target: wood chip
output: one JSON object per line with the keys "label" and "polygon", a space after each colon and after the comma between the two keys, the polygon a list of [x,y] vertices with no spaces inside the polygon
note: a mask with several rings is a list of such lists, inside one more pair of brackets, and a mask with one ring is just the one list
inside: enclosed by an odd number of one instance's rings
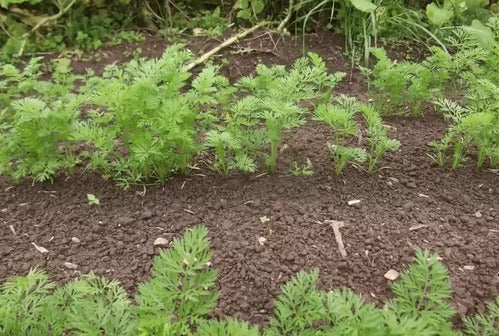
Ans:
{"label": "wood chip", "polygon": [[428,227],[428,225],[422,224],[418,224],[411,226],[409,229],[409,231],[412,231],[427,227]]}
{"label": "wood chip", "polygon": [[462,267],[464,268],[462,269],[469,271],[473,271],[475,268],[475,266],[473,265],[467,265]]}
{"label": "wood chip", "polygon": [[481,212],[479,210],[473,215],[477,218],[481,218],[482,216]]}
{"label": "wood chip", "polygon": [[31,244],[41,253],[44,254],[49,252],[50,251],[45,248],[36,244],[37,243],[32,242]]}
{"label": "wood chip", "polygon": [[14,227],[12,226],[14,225],[9,225],[9,228],[11,232],[12,232],[14,236],[16,236],[16,232]]}
{"label": "wood chip", "polygon": [[260,237],[257,239],[259,244],[262,246],[264,245],[264,243],[268,240],[264,237]]}
{"label": "wood chip", "polygon": [[391,281],[392,281],[396,280],[399,276],[399,272],[393,269],[391,269],[385,273],[384,276],[387,279]]}
{"label": "wood chip", "polygon": [[81,242],[79,238],[75,237],[72,237],[71,240],[73,243],[80,243]]}
{"label": "wood chip", "polygon": [[347,203],[349,206],[353,206],[361,203],[361,200],[350,200],[352,201],[348,201]]}
{"label": "wood chip", "polygon": [[420,193],[417,195],[420,197],[429,198],[430,196]]}
{"label": "wood chip", "polygon": [[342,236],[339,229],[345,225],[343,221],[327,220],[324,222],[328,224],[332,227],[338,247],[338,249],[340,253],[343,258],[346,258],[347,256],[342,238]]}

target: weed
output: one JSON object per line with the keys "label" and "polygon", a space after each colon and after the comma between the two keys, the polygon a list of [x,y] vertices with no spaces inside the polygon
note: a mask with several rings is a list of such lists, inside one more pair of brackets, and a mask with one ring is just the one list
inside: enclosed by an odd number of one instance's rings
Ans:
{"label": "weed", "polygon": [[294,161],[290,170],[290,175],[295,176],[314,176],[313,165],[310,159],[306,157],[306,163],[305,165],[301,165]]}
{"label": "weed", "polygon": [[98,198],[93,194],[87,194],[87,197],[89,205],[96,206],[100,204],[98,203],[100,203]]}

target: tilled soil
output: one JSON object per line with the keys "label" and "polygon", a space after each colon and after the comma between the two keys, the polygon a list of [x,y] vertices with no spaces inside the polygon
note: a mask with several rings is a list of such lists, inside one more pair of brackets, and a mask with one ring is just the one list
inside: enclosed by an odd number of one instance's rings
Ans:
{"label": "tilled soil", "polygon": [[[471,314],[484,308],[498,293],[498,171],[475,167],[473,160],[458,170],[438,167],[431,157],[433,150],[426,144],[443,136],[448,124],[439,116],[429,113],[419,118],[386,118],[385,123],[391,127],[391,135],[401,141],[401,150],[384,156],[376,173],[368,173],[359,167],[349,166],[341,176],[336,176],[326,142],[331,140],[331,130],[315,121],[285,135],[277,172],[270,175],[234,175],[224,178],[213,173],[202,162],[186,176],[180,176],[167,183],[124,191],[92,174],[58,178],[54,183],[33,185],[29,182],[13,185],[5,179],[0,180],[0,282],[12,276],[26,274],[31,267],[39,266],[47,270],[53,280],[63,282],[90,271],[119,280],[132,295],[137,284],[149,278],[152,259],[159,252],[152,245],[159,236],[171,240],[195,225],[206,225],[209,231],[214,267],[218,272],[218,285],[221,296],[214,316],[232,316],[263,325],[272,313],[274,297],[279,294],[281,285],[299,271],[315,268],[320,269],[320,287],[325,290],[341,287],[352,288],[367,300],[378,303],[390,297],[391,282],[383,277],[390,268],[403,273],[413,258],[415,249],[427,249],[438,254],[449,271],[453,289],[452,303],[462,313]],[[336,91],[364,98],[366,91],[363,78],[355,71],[351,72],[341,53],[342,42],[325,34],[308,37],[307,47],[325,57],[331,70],[349,72],[348,77]],[[301,41],[271,41],[271,35],[262,35],[253,42],[243,42],[240,46],[264,49],[261,62],[287,64],[302,54]],[[228,66],[223,70],[233,78],[250,73],[258,59],[254,54],[233,54],[227,49]],[[325,220],[344,220],[345,226],[341,230],[347,253],[347,258],[341,258],[331,226]],[[304,164],[307,157],[311,160],[315,174],[310,177],[289,176],[292,163]],[[89,206],[86,193],[96,194],[100,201],[100,206]],[[49,252],[43,255],[30,243],[45,247]],[[78,264],[78,270],[66,269],[64,262]],[[348,206],[347,201],[361,200],[358,206]],[[263,245],[258,242],[261,237],[267,238]]]}

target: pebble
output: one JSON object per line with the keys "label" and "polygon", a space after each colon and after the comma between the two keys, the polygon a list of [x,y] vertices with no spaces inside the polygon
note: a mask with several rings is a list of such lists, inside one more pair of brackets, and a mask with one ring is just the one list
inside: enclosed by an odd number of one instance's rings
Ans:
{"label": "pebble", "polygon": [[169,241],[167,239],[160,237],[159,237],[154,241],[153,245],[156,247],[168,247],[169,245]]}
{"label": "pebble", "polygon": [[127,225],[132,223],[136,220],[134,218],[128,217],[120,217],[117,219],[117,223],[120,225]]}
{"label": "pebble", "polygon": [[414,207],[414,203],[411,201],[407,201],[409,202],[404,203],[402,207],[405,211],[409,211]]}
{"label": "pebble", "polygon": [[71,240],[73,243],[77,243],[77,244],[81,242],[79,238],[75,237],[72,237]]}
{"label": "pebble", "polygon": [[147,210],[143,212],[141,217],[142,217],[143,220],[147,220],[153,217],[153,215],[154,215],[152,211]]}
{"label": "pebble", "polygon": [[79,266],[75,264],[70,262],[64,262],[64,265],[66,268],[76,270],[78,267]]}
{"label": "pebble", "polygon": [[391,269],[385,273],[384,276],[387,279],[392,281],[396,280],[399,276],[399,273],[395,270]]}

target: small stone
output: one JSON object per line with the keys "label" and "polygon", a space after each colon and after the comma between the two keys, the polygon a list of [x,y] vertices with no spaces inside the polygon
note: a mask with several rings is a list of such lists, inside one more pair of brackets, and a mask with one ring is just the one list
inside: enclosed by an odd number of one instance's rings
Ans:
{"label": "small stone", "polygon": [[169,241],[167,239],[160,237],[156,239],[153,244],[156,247],[168,247],[169,245]]}
{"label": "small stone", "polygon": [[77,243],[77,244],[81,242],[79,238],[75,237],[72,237],[71,240],[73,243]]}
{"label": "small stone", "polygon": [[262,247],[264,244],[267,240],[265,237],[259,237],[258,240],[258,242]]}
{"label": "small stone", "polygon": [[153,212],[147,210],[142,213],[142,218],[143,220],[147,220],[153,217]]}
{"label": "small stone", "polygon": [[473,215],[477,218],[481,218],[482,216],[481,212],[479,210]]}
{"label": "small stone", "polygon": [[7,213],[8,211],[8,209],[6,208],[4,208],[0,210],[1,213]]}
{"label": "small stone", "polygon": [[133,223],[135,220],[134,218],[128,217],[119,217],[117,220],[117,222],[119,226],[126,225]]}
{"label": "small stone", "polygon": [[395,270],[391,269],[385,273],[384,276],[387,279],[392,281],[396,280],[399,276],[399,273]]}
{"label": "small stone", "polygon": [[65,262],[64,265],[66,268],[76,270],[78,267],[79,266],[75,264],[70,262]]}
{"label": "small stone", "polygon": [[404,204],[403,204],[402,208],[406,211],[408,212],[409,211],[414,207],[414,203],[411,201],[409,201]]}
{"label": "small stone", "polygon": [[258,219],[263,223],[263,224],[269,222],[270,220],[267,216],[263,216]]}
{"label": "small stone", "polygon": [[469,271],[473,271],[475,268],[475,266],[471,265],[467,265],[463,267],[463,269]]}

